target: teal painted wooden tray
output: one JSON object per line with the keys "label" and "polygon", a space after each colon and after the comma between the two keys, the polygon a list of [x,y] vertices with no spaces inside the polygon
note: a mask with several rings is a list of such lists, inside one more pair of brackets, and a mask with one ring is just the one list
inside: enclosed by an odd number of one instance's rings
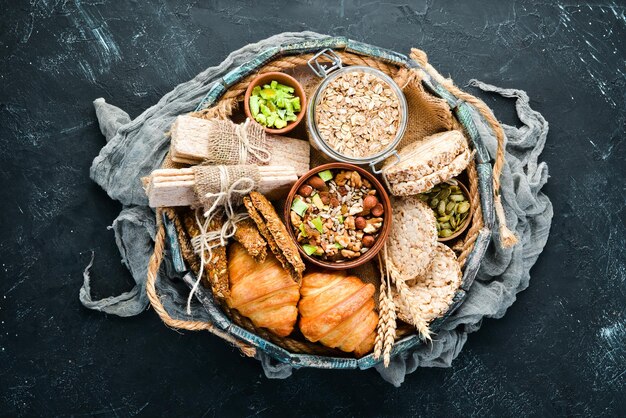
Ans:
{"label": "teal painted wooden tray", "polygon": [[[327,48],[373,58],[405,68],[421,70],[423,74],[423,84],[428,91],[436,96],[445,100],[458,120],[464,127],[474,150],[480,200],[484,226],[479,232],[473,248],[466,260],[461,284],[446,312],[430,324],[431,331],[437,332],[443,324],[464,301],[468,291],[474,280],[490,240],[494,217],[492,166],[490,158],[471,115],[471,105],[458,98],[439,83],[417,62],[400,53],[340,37],[330,37],[324,39],[285,44],[267,49],[259,54],[252,60],[236,68],[215,82],[197,107],[198,111],[215,105],[228,89],[269,62],[283,56],[301,54],[314,53]],[[199,299],[205,307],[214,325],[223,331],[265,353],[277,361],[289,364],[295,368],[310,367],[329,369],[369,369],[380,362],[370,354],[359,359],[292,353],[277,345],[250,332],[234,323],[220,308],[209,291],[200,288],[197,294]],[[170,219],[164,213],[163,220],[166,230],[167,240],[172,256],[175,269],[180,272],[185,272],[184,281],[191,287],[196,279],[188,271],[183,260],[175,227]],[[417,335],[411,335],[398,340],[392,349],[392,356],[409,350],[423,343]]]}

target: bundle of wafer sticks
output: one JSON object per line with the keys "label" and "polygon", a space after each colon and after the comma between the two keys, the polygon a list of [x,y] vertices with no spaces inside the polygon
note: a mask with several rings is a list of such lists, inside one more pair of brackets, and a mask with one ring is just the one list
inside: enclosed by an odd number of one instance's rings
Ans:
{"label": "bundle of wafer sticks", "polygon": [[[229,124],[236,126],[232,121],[210,120],[184,115],[177,118],[170,131],[171,141],[170,156],[174,162],[194,165],[199,164],[212,157],[211,138],[218,135],[219,124]],[[310,147],[308,141],[281,136],[265,135],[264,140],[266,150],[269,155],[266,165],[288,165],[294,168],[298,176],[305,174],[309,169],[310,155]],[[253,161],[243,161],[244,165]]]}
{"label": "bundle of wafer sticks", "polygon": [[[199,204],[195,191],[195,176],[193,168],[182,168],[180,169],[159,169],[152,172],[146,189],[150,207],[164,207],[195,206]],[[289,166],[259,166],[258,169],[261,180],[255,189],[270,199],[278,198],[286,194],[298,178],[294,168]]]}

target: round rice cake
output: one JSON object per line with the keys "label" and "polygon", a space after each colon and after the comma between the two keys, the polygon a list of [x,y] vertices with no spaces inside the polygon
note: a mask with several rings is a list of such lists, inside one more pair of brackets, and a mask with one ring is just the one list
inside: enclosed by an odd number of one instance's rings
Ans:
{"label": "round rice cake", "polygon": [[[460,286],[462,278],[461,267],[454,252],[447,246],[438,242],[431,255],[432,259],[425,274],[406,282],[410,290],[411,302],[419,311],[424,321],[429,322],[445,313],[448,309],[456,292]],[[405,322],[411,323],[411,317],[405,304],[396,294],[393,299],[398,309],[398,317]]]}
{"label": "round rice cake", "polygon": [[432,259],[431,255],[437,244],[437,223],[434,212],[426,203],[414,196],[400,198],[392,198],[391,202],[393,210],[391,229],[387,241],[387,246],[389,259],[403,280],[409,280],[424,275]]}

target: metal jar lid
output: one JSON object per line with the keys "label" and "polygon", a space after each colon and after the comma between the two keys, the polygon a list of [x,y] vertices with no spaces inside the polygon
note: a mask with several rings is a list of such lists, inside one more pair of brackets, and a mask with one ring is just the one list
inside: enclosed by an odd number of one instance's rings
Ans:
{"label": "metal jar lid", "polygon": [[[311,145],[332,159],[343,162],[359,165],[369,165],[374,173],[380,173],[376,165],[394,155],[399,159],[396,148],[403,136],[407,125],[408,109],[406,99],[401,89],[393,79],[381,71],[367,66],[342,66],[341,58],[331,49],[326,49],[321,51],[309,60],[308,65],[317,76],[324,78],[310,99],[307,108],[307,125]],[[386,82],[395,93],[399,102],[400,121],[394,140],[389,143],[387,147],[375,154],[365,157],[354,157],[341,154],[330,146],[318,132],[315,111],[324,91],[330,82],[340,76],[350,72],[364,72],[372,74]],[[319,60],[321,57],[332,61],[330,66],[323,65]]]}

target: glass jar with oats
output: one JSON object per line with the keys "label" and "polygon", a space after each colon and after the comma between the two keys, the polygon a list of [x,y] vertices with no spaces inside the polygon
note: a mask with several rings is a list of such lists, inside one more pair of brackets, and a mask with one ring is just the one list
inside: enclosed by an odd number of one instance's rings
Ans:
{"label": "glass jar with oats", "polygon": [[[406,99],[399,86],[387,75],[381,71],[367,66],[352,66],[342,67],[341,60],[332,50],[323,50],[309,61],[309,66],[319,76],[324,78],[312,96],[307,109],[307,126],[311,144],[330,159],[360,165],[369,164],[373,171],[377,173],[376,165],[394,154],[406,128],[408,111]],[[331,60],[330,67],[321,64],[321,60]]]}

